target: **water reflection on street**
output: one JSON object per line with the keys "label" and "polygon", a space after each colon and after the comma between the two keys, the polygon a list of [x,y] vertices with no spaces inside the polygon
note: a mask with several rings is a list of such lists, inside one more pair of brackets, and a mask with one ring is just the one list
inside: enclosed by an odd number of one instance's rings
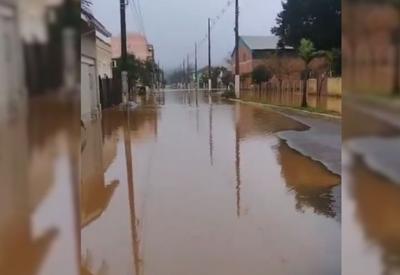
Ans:
{"label": "water reflection on street", "polygon": [[[357,143],[357,139],[374,136],[379,137],[400,137],[400,129],[368,114],[368,112],[361,111],[349,98],[344,106],[344,114],[343,137],[344,141],[343,156],[343,219],[342,252],[343,265],[342,274],[347,275],[359,274],[394,275],[400,274],[400,221],[399,217],[400,207],[400,188],[399,184],[390,180],[382,174],[372,169],[361,156],[355,155],[348,149],[347,142],[351,141]],[[360,123],[360,121],[368,121],[368,124]]]}
{"label": "water reflection on street", "polygon": [[51,98],[30,99],[25,113],[10,120],[0,126],[0,146],[1,150],[0,165],[0,274],[9,275],[46,275],[50,274],[75,275],[79,273],[79,233],[77,225],[78,202],[75,181],[78,177],[78,155],[79,135],[78,113],[70,103]]}
{"label": "water reflection on street", "polygon": [[83,136],[82,149],[81,214],[81,274],[267,274],[340,274],[340,199],[338,195],[340,177],[330,173],[321,165],[299,154],[275,136],[276,132],[289,129],[304,130],[305,126],[282,115],[250,106],[228,103],[216,96],[210,97],[205,93],[181,92],[161,92],[138,98],[139,106],[129,111],[114,109],[104,111],[102,119],[89,124]]}

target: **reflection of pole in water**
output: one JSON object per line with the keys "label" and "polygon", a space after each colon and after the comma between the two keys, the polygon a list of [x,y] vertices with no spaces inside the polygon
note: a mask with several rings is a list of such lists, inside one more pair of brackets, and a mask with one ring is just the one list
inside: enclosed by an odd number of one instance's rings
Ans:
{"label": "reflection of pole in water", "polygon": [[126,112],[124,132],[125,153],[127,172],[128,193],[129,201],[129,205],[131,213],[130,217],[131,224],[132,244],[134,256],[135,270],[135,274],[139,275],[141,262],[139,254],[139,242],[138,233],[136,225],[136,219],[135,198],[133,178],[132,162],[131,145],[129,125],[129,108],[124,112]]}
{"label": "reflection of pole in water", "polygon": [[198,93],[196,90],[195,94],[196,110],[196,128],[198,134],[199,131],[199,110],[198,106],[199,108],[198,99]]}
{"label": "reflection of pole in water", "polygon": [[209,148],[210,162],[213,167],[213,141],[212,130],[213,132],[212,123],[212,113],[213,109],[212,108],[212,104],[210,104],[209,111]]}
{"label": "reflection of pole in water", "polygon": [[198,92],[196,89],[195,97],[196,103],[196,107],[199,107],[198,100]]}
{"label": "reflection of pole in water", "polygon": [[154,129],[155,139],[157,142],[158,134],[158,111],[156,108],[155,112],[154,125]]}
{"label": "reflection of pole in water", "polygon": [[240,217],[240,191],[241,186],[240,169],[240,146],[239,131],[239,127],[240,126],[236,125],[235,130],[235,159],[236,179],[236,200],[237,216]]}
{"label": "reflection of pole in water", "polygon": [[239,111],[240,105],[236,103],[235,108],[235,161],[236,181],[236,202],[237,216],[240,217],[240,197],[241,186],[240,165],[240,150],[239,121]]}

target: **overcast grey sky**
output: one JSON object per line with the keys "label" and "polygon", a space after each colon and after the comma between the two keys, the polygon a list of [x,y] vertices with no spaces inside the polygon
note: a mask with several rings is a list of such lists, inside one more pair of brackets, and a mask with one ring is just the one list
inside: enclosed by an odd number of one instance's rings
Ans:
{"label": "overcast grey sky", "polygon": [[[180,66],[188,53],[194,52],[194,42],[202,39],[207,33],[207,17],[215,18],[229,0],[135,0],[137,5],[141,6],[146,35],[149,42],[154,45],[156,58],[164,69],[172,69]],[[281,9],[281,0],[240,0],[240,35],[269,35],[271,27],[275,25],[275,17]],[[234,45],[234,5],[231,5],[222,18],[215,26],[212,32],[212,65],[219,65],[224,63],[224,59],[230,55]],[[120,29],[119,0],[93,0],[93,14],[115,35],[119,35]],[[137,15],[131,7],[127,7],[127,31],[136,31],[141,29],[138,25]],[[207,42],[199,48],[199,67],[205,66],[207,62]],[[128,5],[132,5],[131,0]],[[193,65],[193,57],[191,61]]]}

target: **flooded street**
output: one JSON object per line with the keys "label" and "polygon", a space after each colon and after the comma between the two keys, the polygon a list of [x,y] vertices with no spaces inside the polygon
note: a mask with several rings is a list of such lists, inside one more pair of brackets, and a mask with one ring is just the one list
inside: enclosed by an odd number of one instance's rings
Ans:
{"label": "flooded street", "polygon": [[[25,114],[14,118],[7,124],[1,124],[0,145],[2,149],[0,157],[0,274],[9,275],[44,275],[51,274],[74,275],[79,274],[79,242],[78,219],[79,207],[77,193],[78,172],[79,126],[77,122],[80,113],[74,111],[73,105],[53,98],[36,100],[31,99]],[[53,116],[47,116],[50,111]]]}
{"label": "flooded street", "polygon": [[[347,98],[344,108],[343,139],[344,143],[343,150],[343,206],[342,263],[342,275],[348,275],[359,274],[396,275],[400,274],[400,222],[399,218],[400,204],[400,189],[399,180],[391,177],[391,171],[398,171],[397,159],[393,159],[391,154],[387,153],[387,148],[398,157],[398,143],[394,146],[389,142],[400,138],[400,129],[392,125],[385,116],[386,122],[377,116],[373,108],[362,109],[353,98]],[[373,145],[374,140],[384,141],[379,146]],[[360,123],[360,121],[368,121],[368,124]],[[378,112],[383,116],[385,112]]]}
{"label": "flooded street", "polygon": [[81,274],[135,274],[164,275],[242,274],[335,275],[340,274],[341,267],[340,177],[330,172],[321,164],[291,149],[286,142],[278,138],[277,133],[288,130],[305,131],[307,126],[281,114],[249,105],[235,104],[204,93],[167,91],[139,98],[139,105],[128,112],[116,108],[103,111],[102,119],[91,121],[82,133],[81,180],[80,188],[81,250]]}

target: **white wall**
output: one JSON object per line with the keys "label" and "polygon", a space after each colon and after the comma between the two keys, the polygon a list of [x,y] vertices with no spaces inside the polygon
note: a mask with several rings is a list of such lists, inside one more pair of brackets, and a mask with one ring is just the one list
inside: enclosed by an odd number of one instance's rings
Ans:
{"label": "white wall", "polygon": [[97,114],[100,110],[98,109],[100,102],[98,95],[97,75],[96,70],[95,63],[95,59],[87,58],[82,56],[81,59],[81,116],[84,121],[90,120],[93,116]]}
{"label": "white wall", "polygon": [[96,58],[96,40],[95,31],[85,29],[81,35],[81,117],[83,121],[87,121],[98,115],[101,109],[100,104],[100,99],[98,87],[98,78]]}
{"label": "white wall", "polygon": [[25,103],[26,97],[24,86],[22,50],[22,46],[19,38],[16,20],[16,9],[9,5],[5,5],[0,2],[0,123],[8,118],[14,112],[23,109]]}
{"label": "white wall", "polygon": [[112,55],[111,44],[97,37],[96,40],[96,52],[97,64],[97,68],[98,76],[99,74],[102,78],[105,76],[109,76],[107,77],[112,78]]}

